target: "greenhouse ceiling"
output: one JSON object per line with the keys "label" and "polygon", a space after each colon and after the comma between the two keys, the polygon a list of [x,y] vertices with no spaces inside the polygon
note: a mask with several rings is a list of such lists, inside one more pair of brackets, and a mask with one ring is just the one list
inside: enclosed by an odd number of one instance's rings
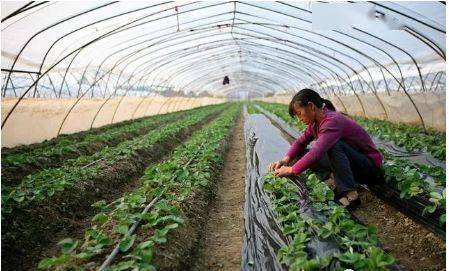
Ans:
{"label": "greenhouse ceiling", "polygon": [[[159,2],[133,1],[119,2],[72,1],[68,2],[2,2],[2,97],[104,97],[126,95],[143,96],[154,95],[195,97],[200,96],[229,97],[263,97],[294,92],[303,87],[313,87],[321,92],[341,95],[364,92],[389,91],[436,91],[444,89],[445,69],[445,2],[358,2],[354,3],[229,1],[225,2]],[[222,84],[226,75],[230,80],[230,84]]]}

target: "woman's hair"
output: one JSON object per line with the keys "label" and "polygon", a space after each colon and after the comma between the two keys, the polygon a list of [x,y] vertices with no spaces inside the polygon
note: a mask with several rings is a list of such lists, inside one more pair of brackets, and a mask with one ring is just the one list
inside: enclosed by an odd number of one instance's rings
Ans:
{"label": "woman's hair", "polygon": [[323,108],[324,106],[328,109],[334,111],[336,110],[333,104],[329,100],[321,98],[321,96],[316,92],[314,90],[305,88],[305,89],[300,90],[299,92],[294,95],[289,105],[289,114],[293,117],[295,116],[294,105],[294,104],[298,104],[301,106],[305,106],[310,102],[311,102],[316,106],[319,108]]}

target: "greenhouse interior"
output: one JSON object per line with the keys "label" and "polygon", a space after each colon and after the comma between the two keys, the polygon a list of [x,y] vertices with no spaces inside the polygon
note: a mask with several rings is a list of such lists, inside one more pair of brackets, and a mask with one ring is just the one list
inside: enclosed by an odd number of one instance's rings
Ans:
{"label": "greenhouse interior", "polygon": [[275,270],[420,270],[446,270],[446,1],[368,1],[354,2],[290,1],[77,1],[1,1],[1,130],[1,215],[2,245],[1,266],[3,270]]}

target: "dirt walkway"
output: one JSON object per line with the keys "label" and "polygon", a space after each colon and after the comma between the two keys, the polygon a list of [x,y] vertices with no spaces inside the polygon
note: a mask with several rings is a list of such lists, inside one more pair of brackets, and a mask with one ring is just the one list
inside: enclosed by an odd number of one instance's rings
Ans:
{"label": "dirt walkway", "polygon": [[384,203],[369,192],[361,192],[362,206],[352,213],[364,223],[373,225],[377,227],[379,240],[383,243],[385,249],[391,253],[403,268],[403,270],[418,271],[445,270],[445,250],[446,252],[445,242],[419,224],[410,219],[398,211]]}
{"label": "dirt walkway", "polygon": [[243,214],[245,183],[245,150],[243,130],[243,114],[241,114],[234,128],[233,135],[230,142],[229,150],[226,156],[224,168],[217,184],[216,197],[211,206],[207,225],[205,225],[205,230],[203,238],[200,245],[199,257],[198,264],[192,269],[199,270],[240,270],[242,237],[244,229],[243,226],[244,221]]}

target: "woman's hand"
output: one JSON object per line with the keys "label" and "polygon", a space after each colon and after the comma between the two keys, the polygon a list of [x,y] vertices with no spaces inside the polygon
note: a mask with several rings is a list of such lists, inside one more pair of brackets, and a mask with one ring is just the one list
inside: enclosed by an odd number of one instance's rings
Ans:
{"label": "woman's hand", "polygon": [[280,177],[288,176],[293,174],[292,171],[292,167],[284,166],[280,167],[280,168],[275,170],[274,172],[275,176]]}
{"label": "woman's hand", "polygon": [[272,171],[274,171],[280,168],[284,165],[287,164],[282,160],[275,162],[270,164],[269,166],[269,170]]}
{"label": "woman's hand", "polygon": [[270,164],[269,166],[269,170],[273,172],[274,171],[288,164],[290,159],[287,155],[286,157],[285,157],[281,160]]}

